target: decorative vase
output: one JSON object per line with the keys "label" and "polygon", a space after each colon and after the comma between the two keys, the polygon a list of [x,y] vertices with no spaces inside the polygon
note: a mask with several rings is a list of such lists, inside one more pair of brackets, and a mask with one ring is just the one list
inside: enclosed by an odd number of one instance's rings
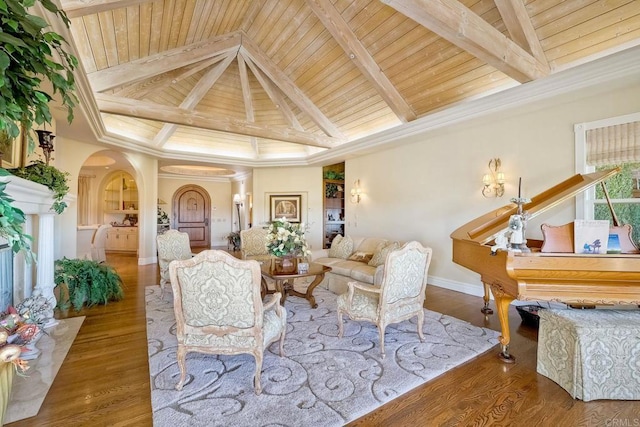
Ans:
{"label": "decorative vase", "polygon": [[297,259],[294,255],[288,254],[280,257],[275,260],[275,271],[279,273],[283,273],[288,274],[297,272]]}

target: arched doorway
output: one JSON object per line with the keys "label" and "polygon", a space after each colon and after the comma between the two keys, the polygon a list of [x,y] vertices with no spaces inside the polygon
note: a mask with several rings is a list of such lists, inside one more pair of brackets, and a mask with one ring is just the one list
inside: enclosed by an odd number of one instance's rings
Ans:
{"label": "arched doorway", "polygon": [[173,228],[189,234],[191,247],[210,247],[210,198],[207,192],[201,187],[194,185],[187,185],[178,189],[174,195],[172,202],[174,216],[174,220]]}

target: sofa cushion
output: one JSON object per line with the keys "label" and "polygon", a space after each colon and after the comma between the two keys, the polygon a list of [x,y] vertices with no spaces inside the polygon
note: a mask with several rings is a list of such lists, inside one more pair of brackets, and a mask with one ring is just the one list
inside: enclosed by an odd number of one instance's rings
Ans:
{"label": "sofa cushion", "polygon": [[353,242],[350,236],[344,237],[338,234],[333,240],[331,246],[329,250],[329,258],[336,258],[347,259],[353,251]]}
{"label": "sofa cushion", "polygon": [[320,258],[313,259],[313,262],[321,264],[327,266],[331,266],[339,262],[345,261],[343,259],[339,258],[324,257],[320,257]]}
{"label": "sofa cushion", "polygon": [[361,264],[353,267],[350,273],[350,277],[357,281],[366,283],[370,284],[374,284],[374,279],[377,268],[370,266],[366,264],[360,263]]}
{"label": "sofa cushion", "polygon": [[366,252],[356,251],[348,257],[348,260],[357,261],[365,263],[369,262],[373,256],[373,252]]}
{"label": "sofa cushion", "polygon": [[381,243],[371,259],[368,264],[373,267],[377,267],[383,265],[389,252],[399,249],[400,247],[399,243],[396,241],[392,242],[388,242],[387,244]]}
{"label": "sofa cushion", "polygon": [[354,251],[359,252],[365,252],[374,254],[378,248],[382,244],[386,244],[389,242],[387,239],[377,238],[365,238],[356,246],[354,246]]}
{"label": "sofa cushion", "polygon": [[355,261],[342,260],[342,261],[329,265],[332,269],[331,273],[332,273],[348,277],[350,277],[352,271],[355,267],[362,266],[363,263]]}

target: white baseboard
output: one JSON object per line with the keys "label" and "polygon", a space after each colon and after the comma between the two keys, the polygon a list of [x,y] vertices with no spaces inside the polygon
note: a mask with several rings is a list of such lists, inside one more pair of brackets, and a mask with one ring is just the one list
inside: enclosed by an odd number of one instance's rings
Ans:
{"label": "white baseboard", "polygon": [[474,296],[483,297],[484,295],[484,289],[481,283],[476,285],[462,282],[459,282],[439,277],[436,277],[429,275],[428,279],[428,283],[435,286],[455,291]]}
{"label": "white baseboard", "polygon": [[157,256],[153,256],[155,257],[142,258],[138,258],[138,265],[144,265],[153,264],[157,263]]}

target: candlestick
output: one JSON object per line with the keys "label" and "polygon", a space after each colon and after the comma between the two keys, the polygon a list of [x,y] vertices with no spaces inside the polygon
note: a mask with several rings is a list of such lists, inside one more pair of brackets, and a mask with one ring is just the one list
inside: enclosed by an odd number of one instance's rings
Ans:
{"label": "candlestick", "polygon": [[519,180],[518,195],[519,200],[521,197],[521,182],[522,180],[520,176]]}

